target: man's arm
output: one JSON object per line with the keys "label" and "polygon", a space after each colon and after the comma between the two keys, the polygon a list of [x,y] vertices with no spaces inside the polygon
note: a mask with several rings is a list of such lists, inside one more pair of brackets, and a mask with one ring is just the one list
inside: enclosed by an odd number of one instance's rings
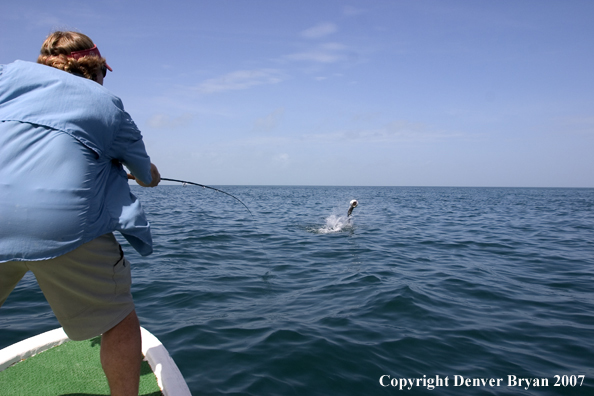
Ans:
{"label": "man's arm", "polygon": [[153,187],[157,186],[160,182],[161,178],[160,174],[156,166],[152,162],[151,164],[151,168],[150,170],[152,179],[150,184],[146,184],[135,178],[132,174],[128,174],[128,179],[136,180],[136,182],[140,185],[144,187]]}

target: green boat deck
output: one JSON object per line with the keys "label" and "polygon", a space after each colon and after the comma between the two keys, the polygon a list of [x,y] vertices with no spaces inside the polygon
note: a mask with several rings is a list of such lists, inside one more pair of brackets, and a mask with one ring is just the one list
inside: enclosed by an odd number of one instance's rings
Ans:
{"label": "green boat deck", "polygon": [[[49,349],[25,360],[17,363],[0,372],[0,393],[4,396],[49,396],[64,395],[73,396],[77,395],[92,396],[99,396],[110,395],[108,384],[100,363],[100,346],[101,336],[87,341],[69,341],[61,345]],[[139,394],[145,396],[158,396],[162,395],[155,376],[147,361],[142,361]]]}

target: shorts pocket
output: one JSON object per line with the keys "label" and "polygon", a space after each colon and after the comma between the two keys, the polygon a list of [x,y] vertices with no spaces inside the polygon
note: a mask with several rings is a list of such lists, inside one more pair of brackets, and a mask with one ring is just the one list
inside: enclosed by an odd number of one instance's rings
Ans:
{"label": "shorts pocket", "polygon": [[117,296],[123,294],[130,294],[131,282],[131,277],[130,264],[124,256],[113,266],[113,278],[115,286],[115,295]]}

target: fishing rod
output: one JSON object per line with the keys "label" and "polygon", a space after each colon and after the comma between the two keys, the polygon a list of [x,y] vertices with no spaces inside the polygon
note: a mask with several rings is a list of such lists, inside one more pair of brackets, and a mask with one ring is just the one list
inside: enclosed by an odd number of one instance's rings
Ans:
{"label": "fishing rod", "polygon": [[196,183],[188,181],[166,178],[161,177],[160,181],[168,181],[182,183],[199,186],[200,187],[206,188],[225,194],[235,199],[241,203],[248,211],[252,216],[253,217],[254,217],[253,213],[250,210],[244,202],[243,202],[238,198],[231,194],[216,188]]}

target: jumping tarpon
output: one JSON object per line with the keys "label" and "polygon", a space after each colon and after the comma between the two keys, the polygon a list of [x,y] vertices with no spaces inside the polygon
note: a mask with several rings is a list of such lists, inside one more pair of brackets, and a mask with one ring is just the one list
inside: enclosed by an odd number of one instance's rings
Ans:
{"label": "jumping tarpon", "polygon": [[350,202],[350,206],[348,210],[348,215],[346,216],[351,216],[353,209],[358,206],[358,202],[357,200],[353,200],[351,201]]}

